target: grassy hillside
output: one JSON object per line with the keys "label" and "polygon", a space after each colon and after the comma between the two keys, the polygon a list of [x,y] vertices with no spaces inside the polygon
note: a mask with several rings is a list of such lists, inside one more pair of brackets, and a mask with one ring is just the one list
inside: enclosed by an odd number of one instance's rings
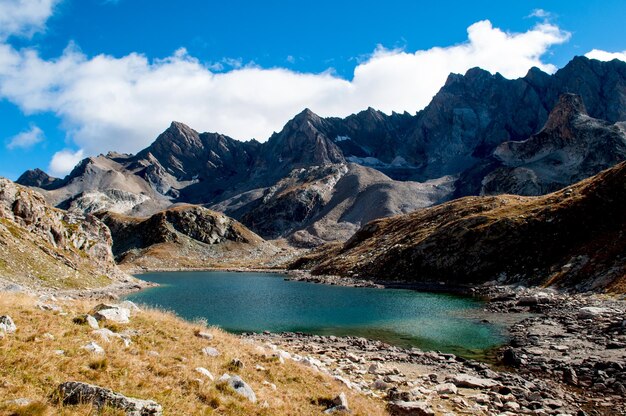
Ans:
{"label": "grassy hillside", "polygon": [[[71,380],[83,381],[101,386],[131,397],[154,400],[162,405],[164,415],[319,415],[326,409],[329,401],[344,391],[354,415],[385,415],[384,403],[352,392],[339,382],[310,368],[289,360],[281,364],[270,349],[256,344],[246,343],[236,337],[199,323],[192,324],[181,320],[169,313],[151,310],[134,313],[129,324],[111,324],[106,326],[113,331],[131,333],[132,344],[127,347],[117,338],[107,342],[94,335],[91,328],[74,322],[74,318],[89,311],[95,304],[82,301],[71,300],[54,302],[63,312],[44,311],[36,307],[37,298],[3,293],[0,297],[0,315],[11,315],[18,329],[16,333],[6,335],[0,342],[0,415],[90,415],[93,409],[89,406],[62,406],[54,402],[54,392],[60,383]],[[235,393],[230,387],[216,380],[224,373],[237,374],[255,390],[258,401],[253,403]],[[104,355],[90,353],[80,347],[94,340],[106,350]],[[33,402],[25,407],[3,404],[17,398],[27,398]],[[215,376],[215,382],[196,372],[196,367],[205,367]],[[202,347],[215,347],[221,355],[213,357],[202,354]],[[200,331],[210,332],[215,337],[209,341],[195,335]],[[101,415],[121,415],[119,410],[105,408]],[[243,369],[231,364],[236,357],[244,364]]]}

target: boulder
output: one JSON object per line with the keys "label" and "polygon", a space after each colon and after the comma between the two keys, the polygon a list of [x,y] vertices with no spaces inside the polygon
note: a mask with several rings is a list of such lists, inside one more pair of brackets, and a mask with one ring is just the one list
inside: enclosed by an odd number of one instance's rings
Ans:
{"label": "boulder", "polygon": [[104,354],[105,350],[100,346],[96,343],[92,341],[81,348],[84,349],[92,353],[97,354]]}
{"label": "boulder", "polygon": [[390,413],[395,416],[434,416],[435,413],[429,404],[423,401],[396,401],[388,403],[388,409]]}
{"label": "boulder", "polygon": [[122,324],[130,322],[130,310],[119,305],[99,304],[91,311],[91,315],[92,315],[99,321],[109,321]]}
{"label": "boulder", "polygon": [[85,321],[91,328],[96,330],[99,329],[99,325],[97,321],[94,317],[90,315],[86,315]]}
{"label": "boulder", "polygon": [[17,329],[17,328],[14,322],[11,317],[7,315],[2,315],[4,316],[0,316],[0,332],[9,333],[14,333]]}
{"label": "boulder", "polygon": [[202,353],[207,356],[214,357],[220,356],[219,355],[219,351],[216,349],[212,347],[206,347],[202,349]]}
{"label": "boulder", "polygon": [[343,392],[334,398],[332,402],[333,406],[324,411],[325,414],[329,414],[341,412],[350,412],[346,395]]}
{"label": "boulder", "polygon": [[477,389],[490,389],[496,387],[500,385],[499,383],[491,379],[481,378],[472,376],[465,374],[459,374],[454,377],[452,381],[457,387],[463,387]]}
{"label": "boulder", "polygon": [[246,383],[238,376],[230,376],[229,374],[225,374],[217,381],[223,382],[230,386],[235,392],[251,401],[251,402],[256,403],[257,399],[255,394],[251,387]]}
{"label": "boulder", "polygon": [[121,394],[102,387],[85,383],[73,381],[61,383],[58,388],[59,398],[62,403],[67,405],[90,404],[99,409],[105,406],[123,410],[127,416],[159,416],[163,414],[161,405],[151,400],[145,400],[127,397]]}
{"label": "boulder", "polygon": [[442,383],[444,384],[440,384],[435,387],[436,392],[441,395],[444,394],[457,394],[458,390],[456,386],[454,384],[450,383]]}
{"label": "boulder", "polygon": [[612,312],[612,310],[608,308],[598,307],[581,307],[578,313],[578,317],[582,319],[593,319],[598,317]]}
{"label": "boulder", "polygon": [[195,335],[200,338],[207,340],[213,340],[214,337],[211,333],[199,331]]}

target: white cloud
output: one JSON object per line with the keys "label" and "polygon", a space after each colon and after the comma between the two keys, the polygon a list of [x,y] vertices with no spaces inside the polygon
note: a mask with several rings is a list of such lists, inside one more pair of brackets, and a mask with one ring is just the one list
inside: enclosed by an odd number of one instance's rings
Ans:
{"label": "white cloud", "polygon": [[0,0],[0,39],[3,39],[11,35],[30,36],[44,27],[46,21],[52,14],[54,8],[61,0]]}
{"label": "white cloud", "polygon": [[468,40],[457,45],[410,52],[379,47],[369,58],[359,63],[351,80],[341,79],[330,70],[320,74],[300,73],[282,68],[263,69],[252,64],[240,66],[236,60],[223,62],[234,69],[218,73],[181,49],[168,58],[150,61],[143,55],[135,53],[119,58],[103,55],[87,57],[71,44],[58,59],[44,60],[32,49],[17,50],[6,44],[0,44],[0,96],[16,104],[26,113],[54,112],[61,118],[70,138],[87,155],[113,150],[135,152],[149,144],[172,120],[181,121],[200,131],[217,131],[240,139],[255,138],[263,140],[306,106],[323,116],[345,116],[371,106],[386,112],[414,112],[424,107],[443,84],[450,72],[462,73],[475,66],[510,77],[522,76],[534,65],[551,73],[557,69],[541,59],[551,46],[566,41],[570,35],[554,25],[544,22],[523,33],[508,33],[493,27],[489,21],[480,21],[468,27]]}
{"label": "white cloud", "polygon": [[7,149],[12,150],[16,148],[28,149],[32,147],[36,144],[42,142],[45,138],[43,131],[38,127],[36,125],[32,125],[29,130],[20,133],[16,135],[9,139],[7,145],[6,144]]}
{"label": "white cloud", "polygon": [[63,176],[70,172],[76,164],[84,158],[84,151],[81,149],[77,151],[73,151],[68,149],[63,150],[55,153],[53,156],[48,169],[51,175],[56,176]]}
{"label": "white cloud", "polygon": [[584,55],[590,59],[596,59],[602,61],[610,61],[616,59],[626,62],[626,51],[620,52],[610,52],[594,49]]}
{"label": "white cloud", "polygon": [[534,9],[528,17],[533,17],[545,19],[549,19],[553,15],[551,13],[543,9],[539,8],[538,9]]}

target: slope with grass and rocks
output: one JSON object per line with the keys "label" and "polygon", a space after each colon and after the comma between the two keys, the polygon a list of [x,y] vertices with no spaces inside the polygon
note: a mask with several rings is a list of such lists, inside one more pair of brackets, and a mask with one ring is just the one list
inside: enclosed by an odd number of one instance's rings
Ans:
{"label": "slope with grass and rocks", "polygon": [[35,288],[54,288],[59,289],[99,287],[122,282],[132,282],[132,278],[119,270],[115,264],[111,250],[112,239],[108,228],[94,216],[74,212],[70,213],[50,206],[39,193],[0,177],[0,280]]}
{"label": "slope with grass and rocks", "polygon": [[364,226],[345,243],[335,243],[302,257],[290,266],[295,269],[310,269],[313,274],[336,275],[381,281],[401,281],[411,283],[441,283],[447,286],[478,284],[497,279],[499,283],[553,286],[577,291],[606,290],[622,292],[626,289],[626,238],[626,161],[614,167],[560,191],[540,197],[503,196],[489,197],[467,197],[409,214],[373,221]]}
{"label": "slope with grass and rocks", "polygon": [[[278,350],[265,344],[244,341],[200,322],[188,323],[170,314],[154,310],[143,310],[128,302],[102,305],[69,298],[48,296],[40,298],[31,295],[2,293],[0,297],[0,315],[3,322],[9,315],[14,326],[10,331],[0,330],[0,414],[19,415],[83,415],[97,413],[103,415],[195,415],[211,414],[234,415],[318,415],[330,409],[329,413],[341,414],[348,410],[355,415],[386,415],[384,401],[366,397],[325,373],[294,359],[285,360]],[[55,308],[41,309],[41,301]]]}

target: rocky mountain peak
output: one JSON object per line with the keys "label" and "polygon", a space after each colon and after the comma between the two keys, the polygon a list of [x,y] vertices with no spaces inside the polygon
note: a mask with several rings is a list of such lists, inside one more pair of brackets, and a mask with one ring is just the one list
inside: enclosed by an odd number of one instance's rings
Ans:
{"label": "rocky mountain peak", "polygon": [[587,116],[587,112],[581,97],[576,94],[567,93],[560,95],[559,100],[551,112],[545,125],[543,131],[547,133],[567,130],[570,126],[572,121],[579,116]]}
{"label": "rocky mountain peak", "polygon": [[20,185],[36,187],[44,189],[53,189],[62,182],[61,179],[55,178],[50,176],[45,172],[38,168],[34,168],[36,169],[26,171],[17,179],[16,183],[20,184]]}

